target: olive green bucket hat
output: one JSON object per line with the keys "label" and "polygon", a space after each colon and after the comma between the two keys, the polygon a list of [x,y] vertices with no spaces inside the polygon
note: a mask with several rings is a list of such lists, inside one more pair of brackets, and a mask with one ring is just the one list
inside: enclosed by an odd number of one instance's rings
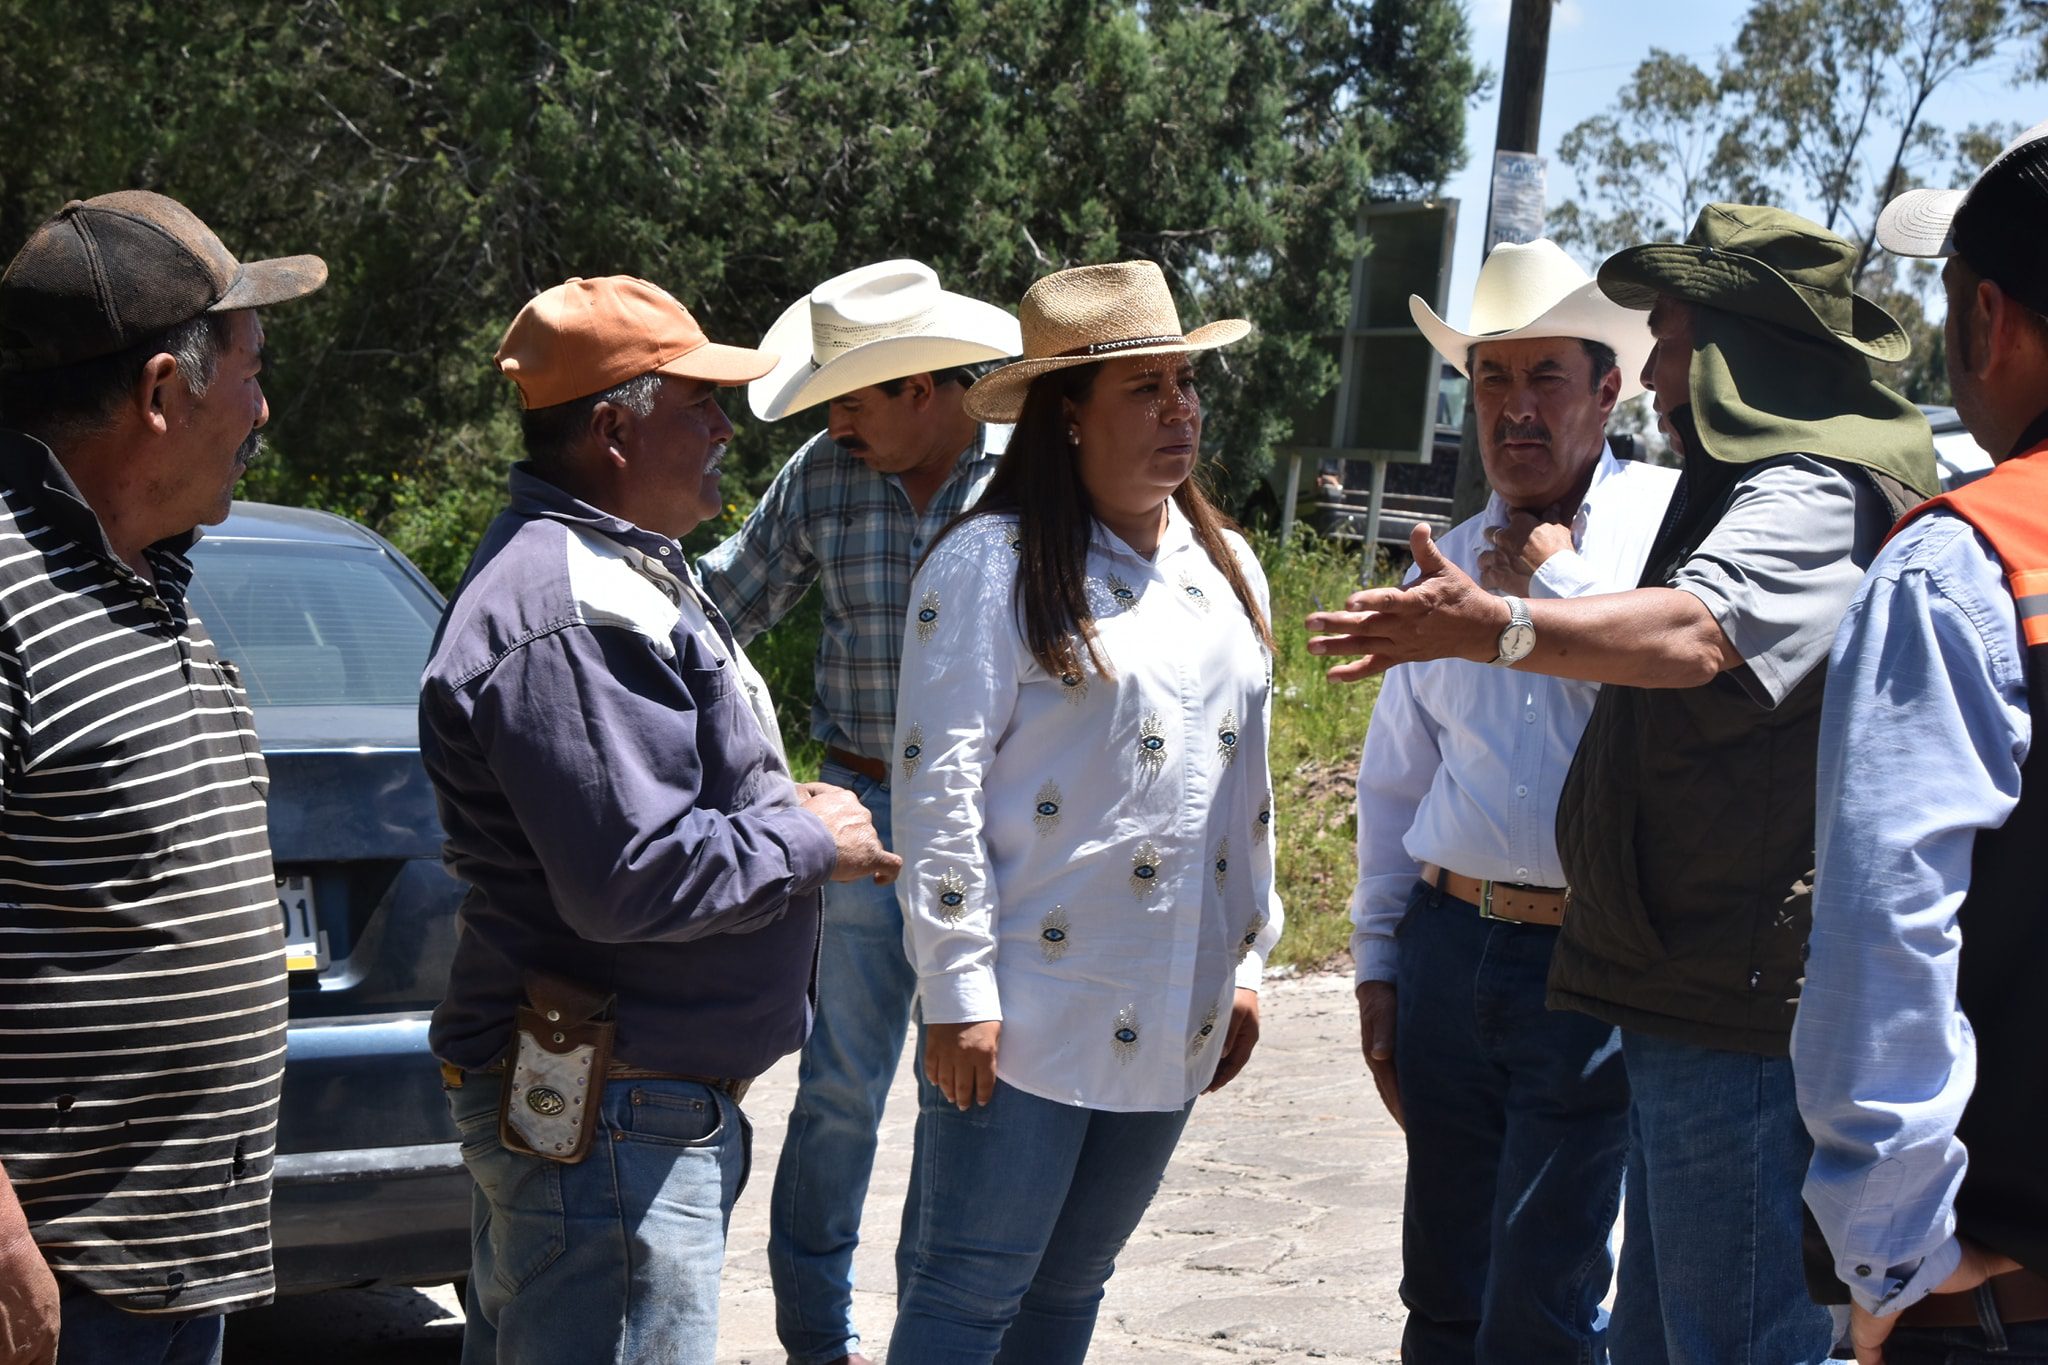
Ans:
{"label": "olive green bucket hat", "polygon": [[1902,362],[1912,349],[1906,332],[1886,310],[1851,289],[1859,251],[1847,240],[1795,214],[1779,208],[1722,203],[1705,206],[1684,243],[1652,243],[1625,249],[1607,260],[1597,273],[1602,292],[1623,307],[1647,311],[1661,293],[1835,341],[1878,361]]}
{"label": "olive green bucket hat", "polygon": [[1721,464],[1744,465],[1792,454],[1805,454],[1882,472],[1923,497],[1938,491],[1931,430],[1917,407],[1872,377],[1871,359],[1903,360],[1911,343],[1894,319],[1850,289],[1857,250],[1845,239],[1782,209],[1717,203],[1703,210],[1686,242],[1628,248],[1603,264],[1597,276],[1603,293],[1623,307],[1647,311],[1664,295],[1694,303],[1688,401],[1704,454]]}

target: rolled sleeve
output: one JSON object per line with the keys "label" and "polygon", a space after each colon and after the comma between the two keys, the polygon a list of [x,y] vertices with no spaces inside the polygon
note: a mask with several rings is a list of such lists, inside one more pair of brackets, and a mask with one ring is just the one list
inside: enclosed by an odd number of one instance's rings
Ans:
{"label": "rolled sleeve", "polygon": [[1886,551],[1845,617],[1832,657],[1821,723],[1818,778],[1817,871],[1807,976],[1791,1039],[1799,1107],[1815,1145],[1804,1196],[1832,1252],[1837,1275],[1860,1305],[1873,1312],[1897,1312],[1939,1284],[1958,1264],[1953,1203],[1968,1162],[1955,1130],[1975,1085],[1976,1044],[1956,996],[1961,944],[1958,912],[1968,892],[1976,836],[2003,824],[2015,805],[2030,732],[2012,603],[1994,558],[1966,523],[1935,513],[1911,524]]}
{"label": "rolled sleeve", "polygon": [[[836,845],[822,821],[785,798],[727,811],[704,804],[705,771],[699,731],[707,723],[706,698],[692,695],[691,678],[659,657],[645,639],[624,630],[572,628],[552,632],[513,651],[479,684],[468,720],[475,744],[541,864],[558,914],[580,936],[597,942],[680,941],[759,928],[784,914],[793,898],[819,889],[836,866]],[[728,667],[695,680],[699,688],[738,686]]]}
{"label": "rolled sleeve", "polygon": [[1547,559],[1531,576],[1530,597],[1553,599],[1566,599],[1602,592],[1619,591],[1633,584],[1611,585],[1603,584],[1583,555],[1574,549],[1561,551]]}
{"label": "rolled sleeve", "polygon": [[1836,630],[1888,526],[1890,513],[1876,489],[1818,460],[1796,454],[1760,464],[1741,478],[1728,508],[1701,545],[1676,571],[1669,585],[1699,598],[1742,660],[1737,677],[1758,704],[1774,708],[1826,657]]}
{"label": "rolled sleeve", "polygon": [[[893,840],[906,862],[896,887],[904,916],[906,946],[918,979],[924,1022],[957,1023],[1002,1019],[996,976],[998,895],[986,839],[985,777],[1015,706],[1019,677],[1011,578],[948,547],[931,556],[912,582],[897,695],[898,753],[904,748],[913,716],[924,734],[916,772],[891,785]],[[917,614],[928,595],[939,603],[934,621],[921,623]]]}

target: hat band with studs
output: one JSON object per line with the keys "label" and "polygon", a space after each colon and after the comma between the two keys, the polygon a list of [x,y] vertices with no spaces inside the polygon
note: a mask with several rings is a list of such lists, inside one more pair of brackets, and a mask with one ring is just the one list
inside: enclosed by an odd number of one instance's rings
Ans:
{"label": "hat band with studs", "polygon": [[1111,354],[1126,350],[1143,347],[1185,344],[1186,337],[1175,334],[1167,334],[1093,343],[1057,353],[1057,358],[1090,357]]}

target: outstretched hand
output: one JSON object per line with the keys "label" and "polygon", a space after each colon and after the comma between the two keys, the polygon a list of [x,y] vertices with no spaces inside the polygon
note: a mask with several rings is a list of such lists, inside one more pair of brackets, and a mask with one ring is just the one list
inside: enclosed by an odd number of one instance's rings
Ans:
{"label": "outstretched hand", "polygon": [[1497,655],[1499,635],[1510,622],[1509,608],[1441,555],[1426,524],[1416,524],[1409,539],[1419,577],[1404,587],[1363,590],[1350,596],[1345,611],[1314,612],[1306,618],[1311,654],[1357,657],[1354,662],[1334,664],[1325,674],[1332,682],[1353,682],[1382,673],[1394,664],[1454,657],[1488,663]]}

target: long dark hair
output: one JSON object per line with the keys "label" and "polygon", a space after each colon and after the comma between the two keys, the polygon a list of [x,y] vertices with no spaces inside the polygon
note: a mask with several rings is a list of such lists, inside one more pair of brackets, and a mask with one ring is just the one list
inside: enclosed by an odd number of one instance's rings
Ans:
{"label": "long dark hair", "polygon": [[[1065,402],[1085,402],[1103,365],[1097,362],[1049,371],[1032,381],[1010,441],[979,500],[942,528],[931,549],[969,519],[986,514],[1014,513],[1019,517],[1019,570],[1026,641],[1033,657],[1054,677],[1080,674],[1083,648],[1098,675],[1111,676],[1110,666],[1100,651],[1086,591],[1086,556],[1094,510],[1079,470],[1077,450],[1066,438]],[[1198,470],[1171,494],[1211,561],[1226,578],[1267,651],[1275,648],[1269,625],[1222,534],[1236,525],[1216,508],[1201,487]]]}

